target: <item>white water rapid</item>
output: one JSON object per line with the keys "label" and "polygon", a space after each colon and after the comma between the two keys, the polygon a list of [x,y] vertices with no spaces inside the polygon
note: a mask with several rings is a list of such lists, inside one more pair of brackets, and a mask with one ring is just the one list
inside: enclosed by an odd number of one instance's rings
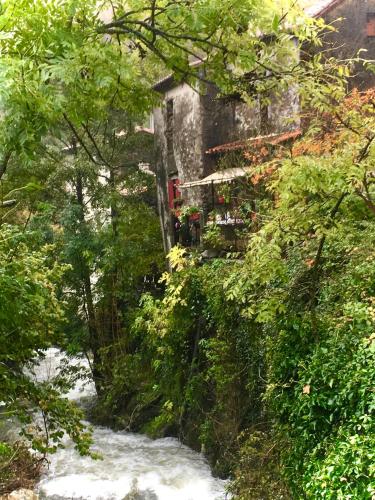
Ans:
{"label": "white water rapid", "polygon": [[[126,432],[114,432],[108,428],[95,426],[93,435],[95,444],[92,448],[103,456],[103,460],[95,461],[87,457],[80,457],[71,442],[65,441],[65,448],[50,456],[50,466],[41,480],[37,488],[41,499],[61,500],[65,499],[98,500],[220,500],[225,499],[225,482],[213,477],[206,461],[201,455],[182,445],[177,439],[171,438],[152,440],[144,436]],[[63,355],[56,349],[49,349],[45,358],[35,371],[38,379],[45,379],[55,374]],[[68,394],[69,398],[77,401],[94,397],[95,391],[93,383],[85,385],[79,382],[73,391]],[[74,360],[70,363],[87,365],[85,361]]]}

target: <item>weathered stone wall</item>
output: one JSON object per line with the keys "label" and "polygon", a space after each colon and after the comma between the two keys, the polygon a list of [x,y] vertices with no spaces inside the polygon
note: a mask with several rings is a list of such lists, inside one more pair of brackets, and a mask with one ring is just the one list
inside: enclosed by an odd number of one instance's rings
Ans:
{"label": "weathered stone wall", "polygon": [[[327,24],[333,23],[339,31],[335,33],[330,32],[325,35],[325,49],[330,48],[334,49],[333,55],[342,59],[355,57],[361,47],[368,52],[362,52],[359,56],[365,59],[375,59],[375,36],[369,37],[367,33],[367,18],[368,14],[375,14],[375,0],[345,0],[329,11],[323,16]],[[352,82],[352,87],[356,87],[363,89],[375,86],[375,75],[365,70],[364,65],[358,64],[356,70],[356,75]],[[342,18],[342,20],[337,19]]]}
{"label": "weathered stone wall", "polygon": [[172,223],[169,211],[168,200],[168,187],[167,189],[168,174],[166,162],[166,154],[167,148],[166,143],[165,122],[162,108],[156,108],[153,113],[154,119],[155,157],[155,165],[157,192],[158,208],[164,247],[165,252],[168,252],[172,245],[171,237],[172,233]]}
{"label": "weathered stone wall", "polygon": [[263,129],[263,133],[269,134],[280,133],[294,130],[300,125],[299,112],[299,102],[298,93],[296,88],[291,87],[289,90],[282,95],[273,97],[268,107],[268,117],[266,130]]}
{"label": "weathered stone wall", "polygon": [[[164,91],[162,105],[154,111],[156,169],[159,210],[165,248],[168,252],[172,245],[173,221],[168,205],[168,179],[177,178],[183,183],[202,179],[217,169],[216,158],[205,153],[208,149],[219,145],[260,135],[264,132],[262,128],[260,106],[257,102],[250,106],[238,99],[223,99],[219,97],[217,89],[213,86],[209,86],[205,94],[201,94],[186,84],[172,85]],[[268,108],[269,133],[287,130],[292,126],[285,119],[298,104],[295,98],[295,92],[285,93],[285,98],[275,98]],[[183,205],[203,207],[203,211],[210,205],[211,193],[209,188],[197,187],[182,190]]]}
{"label": "weathered stone wall", "polygon": [[261,115],[259,102],[255,102],[251,104],[240,102],[235,102],[234,117],[235,122],[232,134],[232,141],[247,139],[251,137],[255,137],[261,134]]}
{"label": "weathered stone wall", "polygon": [[[199,93],[186,84],[177,87],[166,93],[165,100],[173,98],[174,102],[173,144],[174,157],[179,178],[182,183],[192,181],[201,178],[204,174],[204,157],[202,131],[202,121],[201,102]],[[186,200],[187,204],[194,204],[194,199]]]}
{"label": "weathered stone wall", "polygon": [[207,89],[207,93],[201,97],[203,122],[203,138],[205,150],[226,143],[244,139],[258,134],[260,129],[260,121],[259,104],[255,103],[252,107],[238,99],[223,99],[218,96],[218,92],[213,85]]}
{"label": "weathered stone wall", "polygon": [[[179,178],[182,183],[192,181],[204,177],[206,171],[204,167],[205,157],[202,129],[202,114],[201,95],[185,83],[173,87],[165,92],[161,107],[154,110],[155,143],[156,169],[159,210],[165,248],[166,252],[172,247],[172,219],[168,204],[168,178]],[[197,188],[192,190],[185,190],[183,193],[184,205],[200,205],[202,200],[201,189]],[[171,103],[168,112],[168,102]]]}

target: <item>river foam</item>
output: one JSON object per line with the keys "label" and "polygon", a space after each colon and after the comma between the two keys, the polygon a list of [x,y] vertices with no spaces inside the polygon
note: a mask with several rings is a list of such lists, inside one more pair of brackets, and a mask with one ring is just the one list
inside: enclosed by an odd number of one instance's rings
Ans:
{"label": "river foam", "polygon": [[[38,490],[41,498],[56,500],[71,499],[94,500],[225,500],[225,482],[212,476],[209,466],[204,457],[181,444],[177,439],[171,438],[152,440],[145,436],[122,431],[116,432],[104,427],[94,426],[94,450],[102,455],[103,460],[93,460],[88,457],[80,457],[71,441],[65,440],[65,448],[50,456],[50,467],[39,483]],[[51,349],[36,371],[37,378],[41,380],[55,375],[62,357],[60,351]],[[94,395],[94,387],[92,383],[86,384],[80,382],[68,395],[69,399],[75,400],[86,399]],[[75,359],[70,362],[87,366],[87,361]]]}

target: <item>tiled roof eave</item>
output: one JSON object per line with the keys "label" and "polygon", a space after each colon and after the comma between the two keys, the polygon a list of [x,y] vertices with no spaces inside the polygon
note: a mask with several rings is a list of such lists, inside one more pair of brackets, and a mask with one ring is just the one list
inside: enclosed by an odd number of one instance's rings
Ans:
{"label": "tiled roof eave", "polygon": [[306,9],[306,13],[311,16],[314,17],[321,17],[330,11],[337,6],[345,1],[346,0],[318,0],[312,5]]}
{"label": "tiled roof eave", "polygon": [[269,144],[274,145],[291,140],[295,139],[300,136],[302,132],[301,132],[300,128],[292,131],[279,134],[273,134],[262,136],[253,137],[243,141],[237,141],[230,143],[223,144],[209,149],[205,153],[209,155],[216,154],[220,154],[232,151],[243,150],[254,145],[255,147]]}

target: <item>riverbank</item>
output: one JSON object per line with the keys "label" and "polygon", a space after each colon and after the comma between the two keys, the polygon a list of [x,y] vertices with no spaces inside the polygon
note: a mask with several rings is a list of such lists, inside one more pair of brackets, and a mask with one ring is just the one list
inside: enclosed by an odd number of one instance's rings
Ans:
{"label": "riverbank", "polygon": [[[80,456],[73,442],[65,437],[62,442],[64,447],[49,456],[49,467],[45,471],[37,485],[37,491],[41,497],[62,499],[83,498],[89,499],[108,498],[119,500],[132,497],[136,493],[142,498],[165,500],[189,500],[193,499],[206,500],[221,500],[225,498],[227,483],[212,476],[209,465],[202,455],[193,451],[176,439],[168,438],[152,440],[144,435],[121,431],[116,432],[104,426],[93,425],[93,444],[92,451],[102,458],[94,461],[90,456]],[[66,396],[78,405],[87,408],[96,397],[93,381],[78,380],[76,385]],[[56,374],[64,356],[58,349],[49,349],[36,371],[39,381]],[[69,366],[87,367],[88,361],[82,358],[69,358]]]}
{"label": "riverbank", "polygon": [[11,444],[0,441],[0,500],[31,499],[37,498],[26,492],[33,492],[34,488],[40,479],[43,469],[44,459],[31,454],[23,443],[18,442]]}
{"label": "riverbank", "polygon": [[16,490],[9,494],[0,497],[1,500],[38,500],[40,496],[36,494],[33,490],[21,488],[21,489]]}

